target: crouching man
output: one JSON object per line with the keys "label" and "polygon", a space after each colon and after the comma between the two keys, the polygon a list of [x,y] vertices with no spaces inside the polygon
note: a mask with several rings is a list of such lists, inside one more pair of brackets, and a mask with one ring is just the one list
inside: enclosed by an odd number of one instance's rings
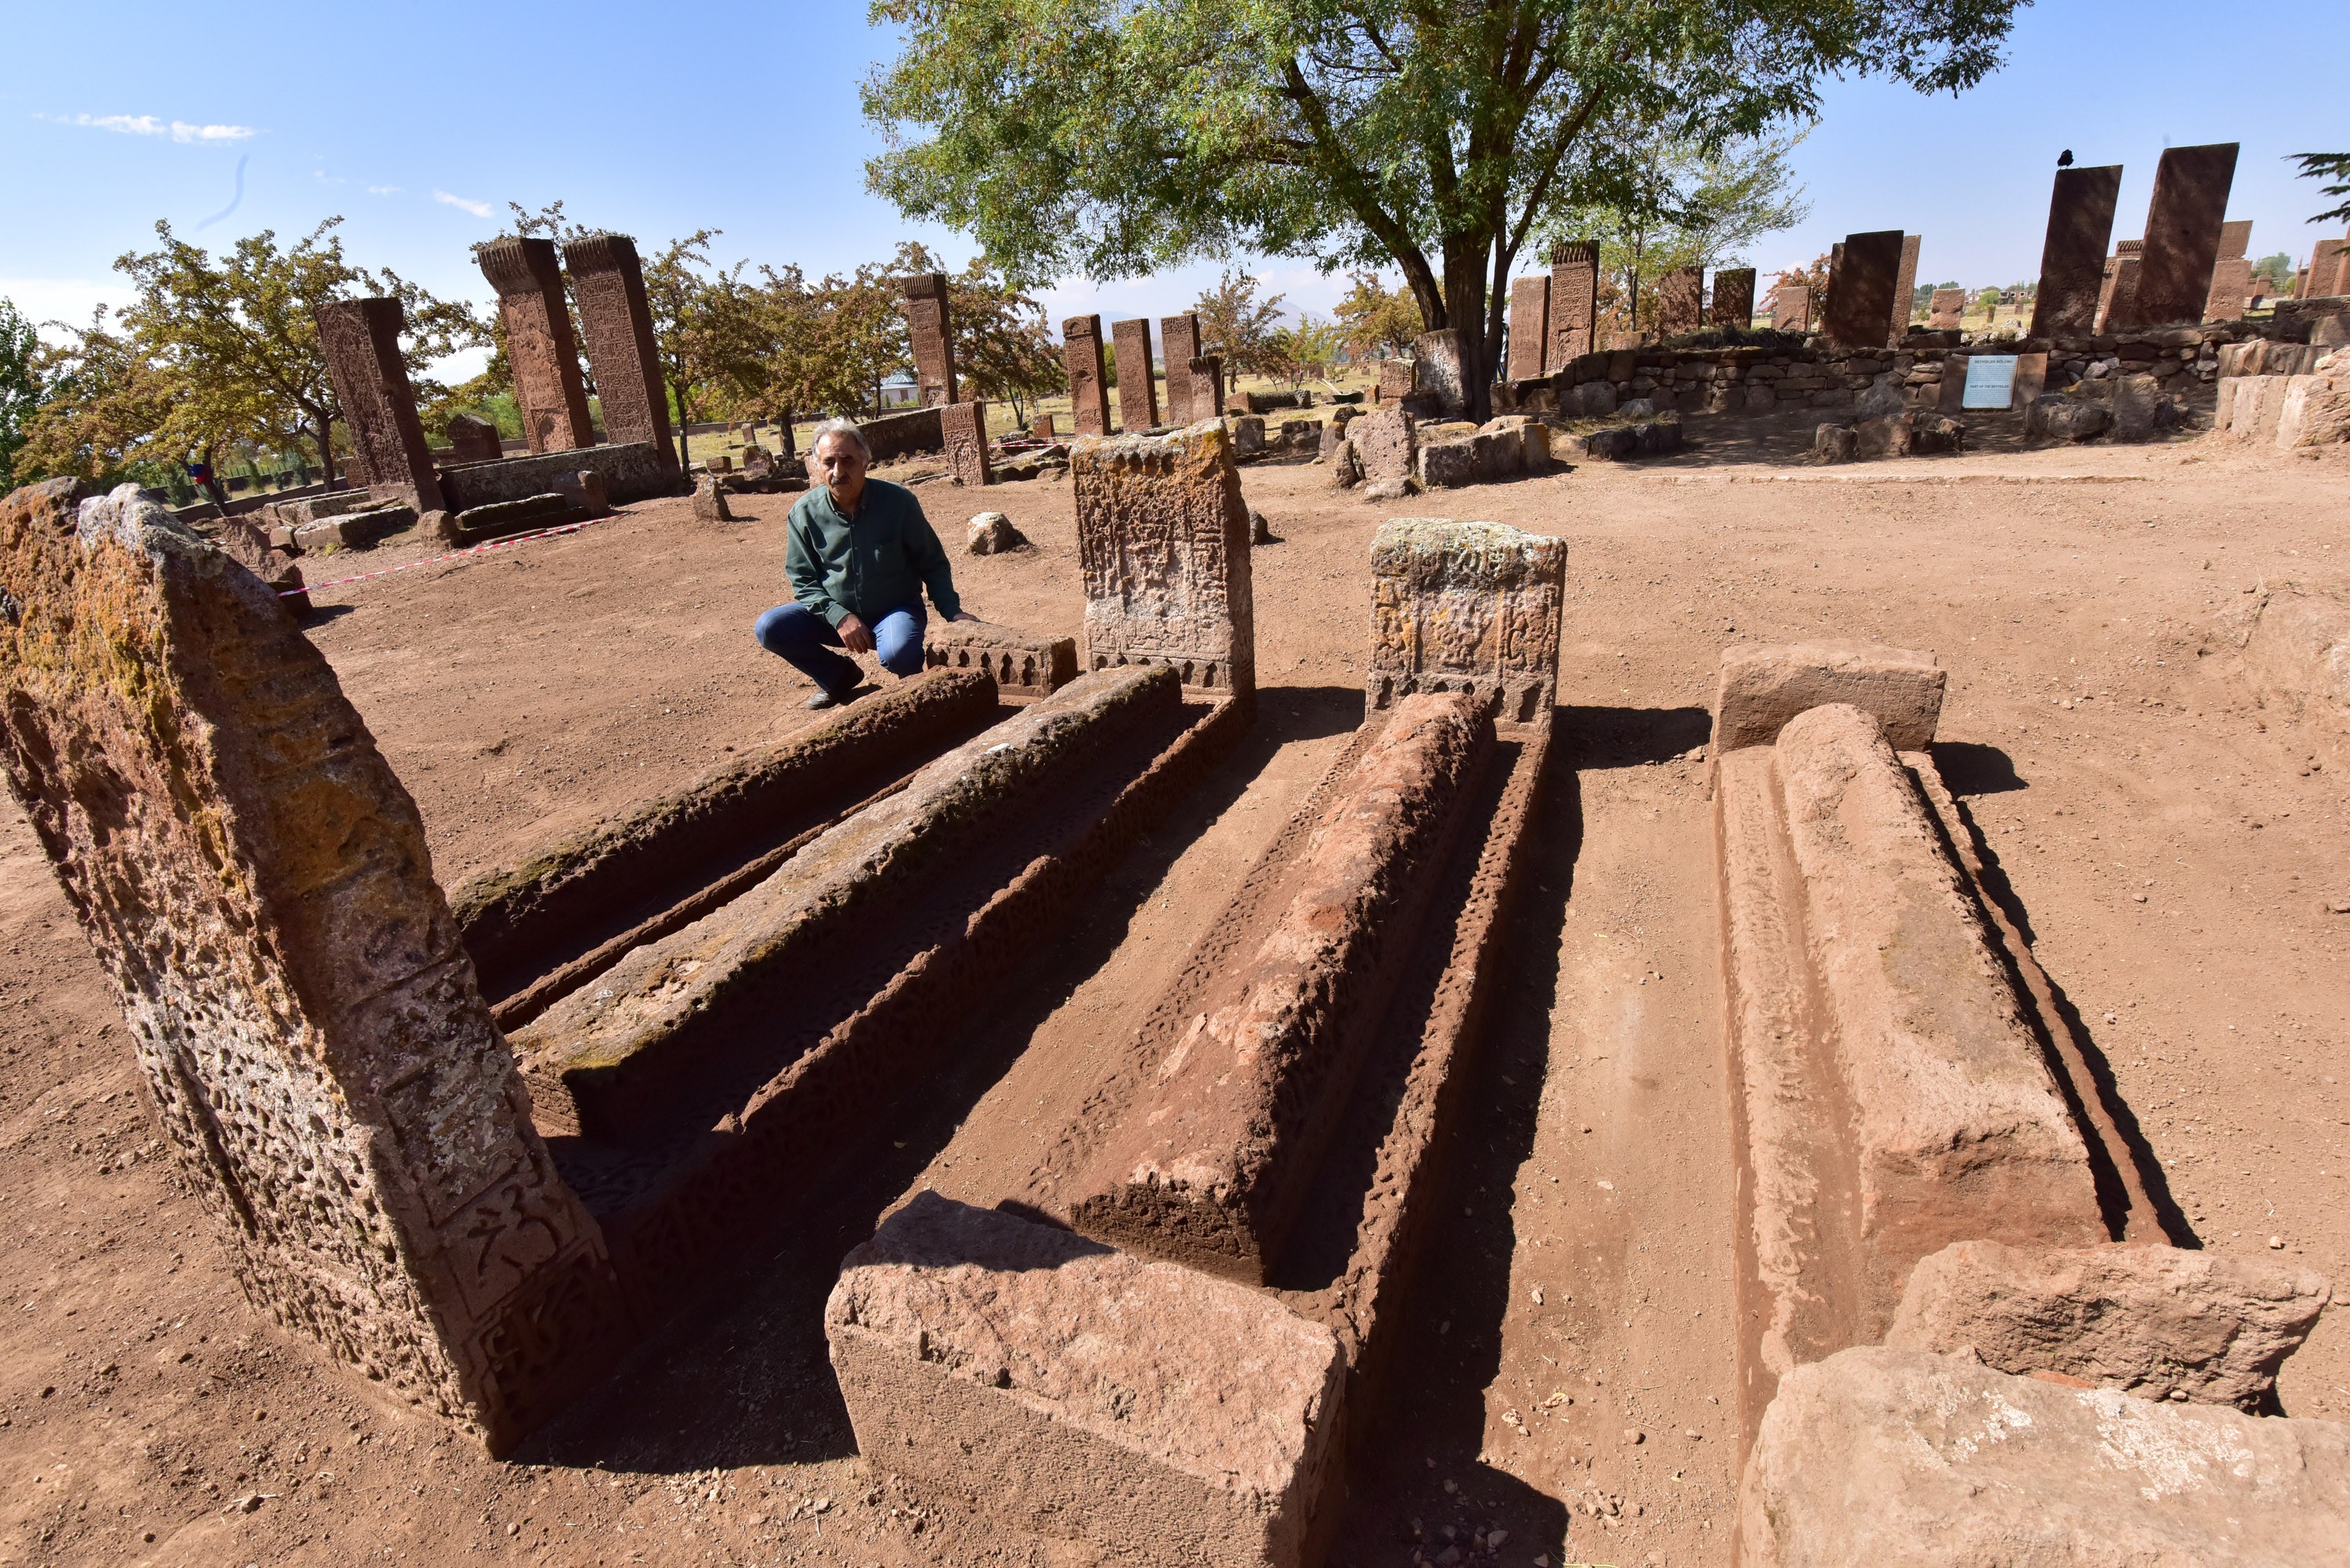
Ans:
{"label": "crouching man", "polygon": [[812,464],[819,481],[795,504],[787,523],[786,569],[795,602],[766,611],[754,626],[757,642],[809,677],[819,690],[806,705],[820,710],[851,700],[859,691],[859,666],[833,649],[876,653],[882,667],[902,679],[923,670],[924,593],[948,620],[975,619],[960,607],[947,555],[913,493],[903,486],[868,477],[871,449],[855,421],[837,418],[819,425],[812,449]]}

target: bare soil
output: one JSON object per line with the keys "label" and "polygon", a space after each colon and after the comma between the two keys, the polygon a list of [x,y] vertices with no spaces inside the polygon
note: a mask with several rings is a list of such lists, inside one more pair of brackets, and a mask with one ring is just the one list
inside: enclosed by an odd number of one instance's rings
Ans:
{"label": "bare soil", "polygon": [[[1015,1187],[1358,719],[1370,534],[1392,511],[1488,518],[1571,541],[1559,744],[1507,958],[1518,983],[1483,1044],[1445,1239],[1420,1272],[1400,1378],[1354,1467],[1332,1562],[1726,1563],[1735,1479],[1731,1241],[1735,1220],[1706,789],[1704,710],[1724,646],[1838,633],[1935,650],[1952,673],[1939,760],[1991,848],[1995,872],[2143,1141],[2149,1182],[2187,1244],[2282,1256],[2350,1280],[2350,919],[2324,906],[2350,898],[2350,738],[2261,709],[2241,684],[2231,629],[2262,580],[2350,581],[2350,461],[2172,446],[1980,454],[1814,471],[1792,465],[1807,422],[1690,421],[1690,451],[1376,507],[1328,490],[1316,466],[1251,468],[1244,487],[1282,540],[1255,555],[1263,717],[1253,738],[1073,921],[1024,1012],[975,1026],[967,1059],[894,1162],[856,1173],[581,1407],[510,1462],[494,1462],[253,1314],[156,1140],[119,1018],[21,816],[0,817],[0,994],[14,1014],[0,1065],[0,1563],[909,1563],[978,1553],[858,1456],[825,1359],[819,1309],[838,1259],[889,1205],[924,1186],[984,1202]],[[751,620],[782,596],[784,496],[738,498],[739,524],[697,524],[684,502],[651,503],[577,533],[320,589],[315,636],[421,807],[445,887],[809,721],[798,679],[750,641]],[[1008,512],[1034,549],[956,562],[966,602],[992,620],[1076,635],[1081,614],[1068,486],[1048,480],[969,495],[935,482],[919,491],[951,545],[982,505]],[[2284,1412],[2350,1420],[2350,1319],[2332,1314],[2282,1378]],[[308,561],[314,580],[427,560],[423,544]]]}

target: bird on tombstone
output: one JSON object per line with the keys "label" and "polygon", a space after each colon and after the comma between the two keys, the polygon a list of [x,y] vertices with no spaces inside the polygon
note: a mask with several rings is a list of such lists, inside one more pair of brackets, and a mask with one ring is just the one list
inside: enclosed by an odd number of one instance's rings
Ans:
{"label": "bird on tombstone", "polygon": [[2074,161],[2074,155],[2069,148],[2061,151],[2057,163],[2058,168],[2068,168],[2072,166]]}

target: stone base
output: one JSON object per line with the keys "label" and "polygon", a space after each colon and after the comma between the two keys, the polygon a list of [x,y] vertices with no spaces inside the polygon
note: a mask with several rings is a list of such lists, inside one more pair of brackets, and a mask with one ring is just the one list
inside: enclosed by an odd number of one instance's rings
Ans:
{"label": "stone base", "polygon": [[1873,715],[1896,751],[1920,751],[1933,741],[1948,676],[1930,653],[1839,639],[1825,639],[1792,645],[1738,647],[1724,653],[1716,700],[1711,741],[1717,753],[1773,742],[1786,722],[1811,708],[1829,703],[1847,703]]}

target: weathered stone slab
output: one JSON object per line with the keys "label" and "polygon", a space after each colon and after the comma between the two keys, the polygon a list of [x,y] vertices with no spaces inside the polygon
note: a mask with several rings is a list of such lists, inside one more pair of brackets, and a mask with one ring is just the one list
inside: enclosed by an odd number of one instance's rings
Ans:
{"label": "weathered stone slab", "polygon": [[2225,1407],[2152,1402],[2114,1391],[2072,1388],[1993,1371],[1964,1357],[1867,1346],[1793,1372],[1766,1416],[1740,1487],[1740,1560],[1750,1568],[1898,1563],[1911,1568],[1977,1568],[1982,1564],[2064,1564],[2071,1568],[2139,1568],[2147,1564],[2224,1564],[2267,1568],[2344,1562],[2350,1535],[2350,1426],[2317,1420],[2252,1417]]}
{"label": "weathered stone slab", "polygon": [[1201,334],[1196,313],[1160,318],[1160,341],[1164,358],[1167,394],[1166,417],[1170,423],[1191,424],[1220,413],[1221,398],[1217,400],[1218,407],[1204,414],[1196,412],[1195,391],[1191,383],[1191,363],[1201,354]]}
{"label": "weathered stone slab", "polygon": [[1222,418],[1225,401],[1224,363],[1222,356],[1199,356],[1190,361],[1189,377],[1192,400],[1191,423]]}
{"label": "weathered stone slab", "polygon": [[638,253],[631,236],[598,233],[567,244],[564,250],[565,263],[577,299],[586,350],[594,375],[608,439],[616,443],[650,443],[665,469],[676,470],[679,462],[673,440],[667,389]]}
{"label": "weathered stone slab", "polygon": [[2275,438],[2277,446],[2287,449],[2337,444],[2350,440],[2350,366],[2330,371],[2290,378],[2279,409]]}
{"label": "weathered stone slab", "polygon": [[1964,288],[1935,289],[1930,300],[1929,324],[1935,330],[1956,330],[1962,327],[1967,297]]}
{"label": "weathered stone slab", "polygon": [[501,1449],[605,1366],[620,1312],[598,1231],[555,1172],[432,873],[421,819],[325,661],[260,582],[126,485],[101,500],[57,480],[1,501],[0,763],[122,1008],[138,1061],[183,1177],[217,1227],[248,1300],[411,1399],[447,1415]]}
{"label": "weathered stone slab", "polygon": [[2207,304],[2239,148],[2237,143],[2166,148],[2158,162],[2145,234],[2141,268],[2128,308],[2116,313],[2109,328],[2200,322]]}
{"label": "weathered stone slab", "polygon": [[380,499],[403,501],[421,512],[443,505],[440,484],[420,420],[399,340],[404,327],[404,308],[397,297],[329,301],[317,308],[316,321],[337,400],[352,439],[354,473]]}
{"label": "weathered stone slab", "polygon": [[957,483],[968,487],[984,487],[993,482],[991,471],[984,401],[972,400],[945,405],[939,411],[950,476]]}
{"label": "weathered stone slab", "polygon": [[1825,1028],[1831,1032],[1849,1102],[1859,1190],[1863,1273],[1856,1284],[1866,1338],[1888,1321],[1916,1262],[1953,1241],[1991,1233],[2001,1240],[2085,1244],[2106,1239],[2085,1151],[1962,876],[1944,853],[1918,794],[1874,718],[1856,708],[1836,703],[1800,714],[1782,727],[1776,744],[1790,845],[1804,885],[1805,919]]}
{"label": "weathered stone slab", "polygon": [[910,275],[900,280],[900,291],[906,306],[910,339],[921,406],[927,408],[950,406],[961,401],[953,351],[949,285],[944,274],[934,273]]}
{"label": "weathered stone slab", "polygon": [[1468,695],[1427,693],[1400,700],[1386,728],[1332,794],[1292,879],[1289,899],[1253,948],[1201,1001],[1199,1017],[1159,1066],[1146,1102],[1104,1139],[1068,1212],[1073,1225],[1097,1239],[1245,1282],[1261,1282],[1278,1260],[1342,1116],[1427,896],[1429,880],[1465,786],[1492,737],[1491,720]]}
{"label": "weathered stone slab", "polygon": [[1575,360],[1596,351],[1598,247],[1595,241],[1559,244],[1551,253],[1549,314],[1550,347],[1544,371],[1556,376]]}
{"label": "weathered stone slab", "polygon": [[1549,280],[1542,275],[1513,279],[1510,296],[1508,348],[1509,375],[1513,380],[1526,379],[1544,374],[1543,364],[1548,342],[1548,313]]}
{"label": "weathered stone slab", "polygon": [[2033,337],[2086,337],[2095,329],[2099,312],[2106,254],[2123,169],[2113,165],[2059,169],[2055,173],[2031,329]]}
{"label": "weathered stone slab", "polygon": [[1376,498],[1398,498],[1408,493],[1418,473],[1417,421],[1409,410],[1398,409],[1359,417],[1347,427],[1347,437],[1353,447],[1365,483]]}
{"label": "weathered stone slab", "polygon": [[2303,1343],[2331,1297],[2325,1280],[2310,1271],[2258,1259],[2159,1246],[2017,1247],[1986,1240],[1959,1242],[1921,1261],[1913,1273],[1884,1342],[1889,1346],[1948,1354],[1968,1349],[1996,1370],[2021,1375],[2052,1371],[2147,1397],[2256,1407],[2272,1392],[2278,1368]]}
{"label": "weathered stone slab", "polygon": [[453,462],[460,463],[497,461],[504,457],[503,442],[494,421],[469,413],[462,413],[452,417],[445,430],[451,443]]}
{"label": "weathered stone slab", "polygon": [[1832,344],[1847,348],[1876,348],[1884,345],[1895,301],[1894,296],[1903,245],[1903,234],[1898,230],[1850,234],[1833,256],[1822,330]]}
{"label": "weathered stone slab", "polygon": [[1108,436],[1111,428],[1099,316],[1096,315],[1071,317],[1064,321],[1064,356],[1073,409],[1073,430],[1077,436]]}
{"label": "weathered stone slab", "polygon": [[886,1221],[873,1239],[848,1255],[826,1310],[830,1355],[863,1453],[997,1530],[1029,1534],[1120,1563],[1298,1568],[1305,1562],[1313,1509],[1336,1456],[1346,1361],[1333,1334],[1269,1297],[1170,1263],[1144,1261],[1001,1211],[965,1207],[926,1191]]}
{"label": "weathered stone slab", "polygon": [[1087,666],[1094,671],[1129,663],[1175,667],[1187,688],[1216,696],[1253,694],[1254,653],[1249,522],[1234,462],[1232,438],[1220,421],[1204,421],[1167,436],[1080,440],[1070,452],[1080,561],[1086,591]]}
{"label": "weathered stone slab", "polygon": [[756,1050],[762,1012],[781,1004],[789,979],[820,965],[829,945],[935,875],[941,857],[1013,796],[1148,714],[1173,710],[1179,699],[1173,680],[1159,670],[1119,670],[1085,678],[923,766],[901,788],[825,831],[754,889],[673,934],[639,947],[607,970],[595,986],[567,995],[511,1037],[549,1097],[568,1097],[582,1135],[600,1143],[643,1144],[673,1137],[712,1105],[733,1101],[789,1064],[743,1059]]}
{"label": "weathered stone slab", "polygon": [[941,406],[934,406],[886,415],[860,422],[860,430],[870,446],[877,464],[917,453],[942,452],[944,445]]}
{"label": "weathered stone slab", "polygon": [[1773,325],[1775,330],[1793,332],[1806,332],[1811,325],[1812,306],[1811,291],[1807,286],[1782,284],[1774,291],[1773,300]]}
{"label": "weathered stone slab", "polygon": [[1709,318],[1714,325],[1743,332],[1749,328],[1754,315],[1756,272],[1752,267],[1720,270],[1715,273]]}
{"label": "weathered stone slab", "polygon": [[2350,597],[2288,583],[2270,590],[2244,648],[2245,672],[2264,704],[2273,703],[2298,717],[2350,732]]}
{"label": "weathered stone slab", "polygon": [[1433,398],[1440,412],[1456,416],[1467,410],[1472,354],[1461,330],[1447,328],[1420,334],[1414,339],[1415,393]]}
{"label": "weathered stone slab", "polygon": [[1160,421],[1149,318],[1139,318],[1113,323],[1112,331],[1118,369],[1118,400],[1120,422],[1127,432],[1138,433],[1159,427]]}
{"label": "weathered stone slab", "polygon": [[1660,338],[1667,339],[1698,330],[1703,320],[1703,268],[1694,266],[1674,269],[1659,276],[1654,285],[1656,306],[1656,331]]}
{"label": "weathered stone slab", "polygon": [[2343,239],[2326,238],[2314,242],[2308,268],[2306,287],[2300,296],[2304,300],[2340,296],[2345,291],[2345,257],[2350,247]]}
{"label": "weathered stone slab", "polygon": [[1076,639],[1066,637],[1054,638],[982,621],[936,622],[926,630],[924,644],[925,664],[930,669],[980,670],[993,676],[999,692],[1009,698],[1034,700],[1046,696],[1077,678],[1078,658]]}
{"label": "weathered stone slab", "polygon": [[1923,750],[1933,739],[1948,677],[1932,654],[1836,639],[1784,646],[1751,645],[1725,651],[1713,715],[1712,745],[1718,753],[1773,742],[1785,723],[1807,709],[1829,703],[1847,703],[1875,716],[1896,751]]}
{"label": "weathered stone slab", "polygon": [[526,498],[555,491],[584,471],[599,475],[608,502],[622,504],[680,493],[681,485],[675,465],[661,462],[661,449],[643,441],[601,443],[587,448],[475,463],[453,464],[440,472],[444,507],[455,512]]}
{"label": "weathered stone slab", "polygon": [[1898,266],[1895,282],[1891,314],[1888,322],[1887,347],[1898,348],[1908,330],[1913,309],[1917,270],[1922,236],[1906,234],[1902,239]]}
{"label": "weathered stone slab", "polygon": [[1548,714],[1555,701],[1557,657],[1567,553],[1565,542],[1496,524],[1399,517],[1382,525],[1371,546],[1372,607],[1367,711],[1388,709],[1414,693],[1466,691],[1506,720],[1531,723]]}
{"label": "weathered stone slab", "polygon": [[[597,441],[578,359],[556,245],[549,239],[504,235],[476,247],[476,260],[498,296],[499,314],[525,438],[534,454],[594,445]],[[490,461],[504,455],[495,446],[484,453],[461,452],[459,461]]]}

